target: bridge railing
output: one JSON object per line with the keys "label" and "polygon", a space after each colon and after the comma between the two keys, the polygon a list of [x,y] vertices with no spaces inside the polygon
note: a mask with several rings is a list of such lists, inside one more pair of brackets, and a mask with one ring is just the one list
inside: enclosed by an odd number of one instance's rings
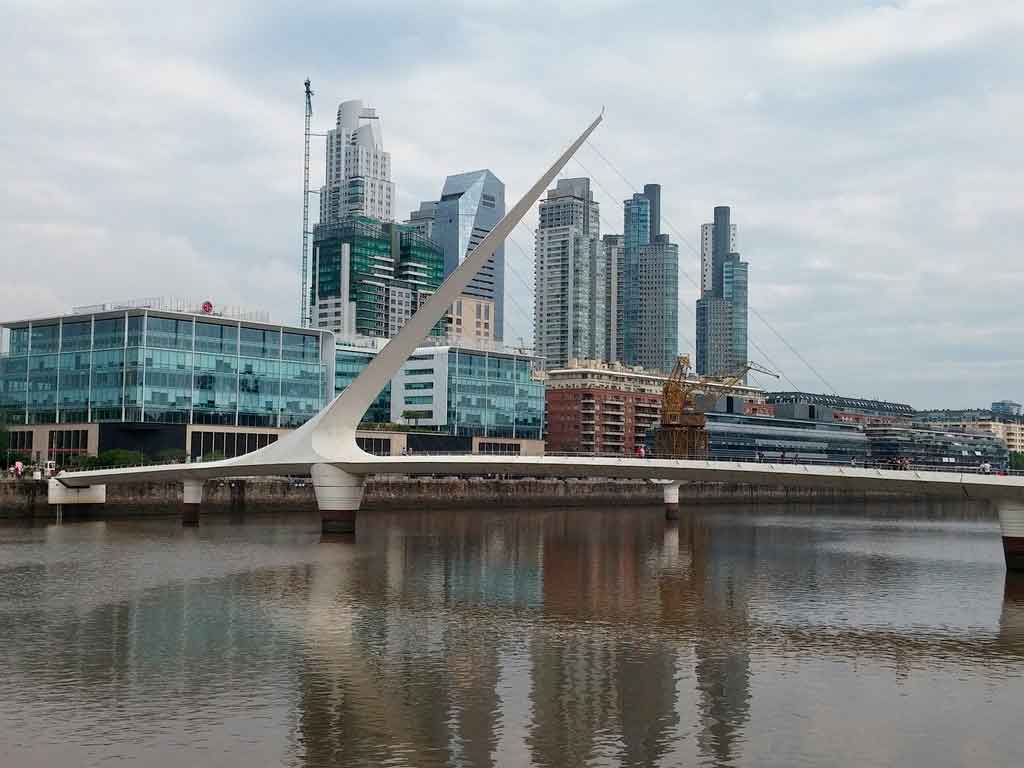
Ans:
{"label": "bridge railing", "polygon": [[[885,469],[889,470],[945,472],[975,474],[991,474],[1024,476],[1024,471],[995,468],[984,469],[980,467],[949,464],[927,464],[895,463],[889,460],[862,460],[839,461],[834,458],[795,455],[783,457],[752,457],[745,453],[738,452],[733,455],[718,453],[714,456],[661,454],[647,451],[643,457],[611,452],[571,451],[545,451],[542,457],[587,458],[599,458],[618,459],[625,461],[662,459],[689,460],[724,463],[758,463],[768,465],[825,466],[864,469]],[[521,454],[461,451],[416,451],[405,451],[402,456],[421,457],[471,456],[504,457],[517,458]]]}
{"label": "bridge railing", "polygon": [[[866,460],[838,461],[834,458],[795,456],[752,457],[746,454],[703,456],[696,455],[685,456],[648,452],[641,456],[609,452],[565,451],[546,451],[541,457],[589,458],[606,458],[627,461],[665,459],[679,459],[728,464],[740,463],[774,465],[818,466],[842,467],[857,469],[873,469],[956,473],[961,474],[982,474],[1024,476],[1024,471],[994,468],[985,469],[978,466],[896,463],[884,460]],[[90,467],[86,470],[104,471],[124,469],[175,466],[202,466],[202,460],[172,462],[155,460],[100,467]],[[401,455],[412,457],[450,457],[473,456],[519,458],[519,454],[461,451],[407,451]],[[67,471],[76,471],[76,468],[66,467]]]}

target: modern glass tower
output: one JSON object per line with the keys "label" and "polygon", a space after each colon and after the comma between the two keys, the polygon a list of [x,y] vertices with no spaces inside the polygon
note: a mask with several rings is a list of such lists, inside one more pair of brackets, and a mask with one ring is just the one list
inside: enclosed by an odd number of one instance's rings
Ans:
{"label": "modern glass tower", "polygon": [[[415,226],[382,221],[362,216],[349,216],[332,224],[315,226],[310,297],[312,322],[317,327],[333,331],[342,339],[360,336],[389,338],[395,335],[421,304],[440,286],[444,276],[444,255],[439,245],[420,234]],[[443,323],[434,330],[442,333]]]}
{"label": "modern glass tower", "polygon": [[736,225],[730,222],[730,207],[718,205],[714,210],[714,223],[702,225],[702,294],[696,305],[696,370],[701,375],[714,375],[732,370],[746,362],[748,358],[748,264],[741,260],[736,248]]}
{"label": "modern glass tower", "polygon": [[678,247],[660,232],[661,188],[657,183],[644,186],[644,194],[638,193],[624,202],[624,231],[621,254],[622,268],[618,278],[619,300],[622,316],[617,329],[617,358],[628,365],[639,365],[654,370],[671,371],[678,352]]}
{"label": "modern glass tower", "polygon": [[636,365],[638,336],[641,331],[638,325],[640,304],[639,290],[640,286],[639,277],[640,248],[650,243],[651,217],[651,204],[649,199],[638,192],[624,202],[624,219],[622,263],[622,278],[620,282],[620,298],[622,306],[622,321],[618,328],[619,340],[618,346],[622,362],[632,365]]}
{"label": "modern glass tower", "polygon": [[[471,250],[477,246],[505,214],[504,184],[489,170],[484,169],[450,176],[446,179],[440,199],[437,203],[431,237],[443,248],[445,263],[445,277],[451,274]],[[502,244],[466,288],[465,294],[475,297],[493,300],[495,305],[494,335],[496,340],[503,340],[504,300],[504,247]]]}

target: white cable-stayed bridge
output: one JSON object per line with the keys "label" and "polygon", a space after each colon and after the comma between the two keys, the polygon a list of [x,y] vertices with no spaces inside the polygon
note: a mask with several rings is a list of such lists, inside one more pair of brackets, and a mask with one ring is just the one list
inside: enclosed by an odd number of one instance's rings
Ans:
{"label": "white cable-stayed bridge", "polygon": [[137,481],[182,482],[184,505],[196,511],[202,503],[203,484],[208,479],[255,476],[311,475],[324,532],[353,532],[367,476],[378,474],[469,474],[494,473],[527,476],[626,478],[663,482],[666,508],[678,508],[679,489],[682,482],[716,481],[801,488],[839,488],[854,491],[887,491],[988,500],[998,508],[1007,566],[1024,570],[1024,477],[931,471],[905,471],[835,466],[756,464],[728,461],[611,457],[450,455],[446,456],[374,456],[357,447],[355,431],[363,414],[478,272],[602,121],[602,112],[558,158],[348,387],[307,423],[263,449],[231,459],[210,462],[64,472],[49,481],[50,504],[95,504],[105,502],[107,484]]}

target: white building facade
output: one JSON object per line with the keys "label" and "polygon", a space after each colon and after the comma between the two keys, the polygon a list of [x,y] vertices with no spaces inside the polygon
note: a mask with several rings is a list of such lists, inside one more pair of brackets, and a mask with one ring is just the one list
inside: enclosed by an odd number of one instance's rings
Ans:
{"label": "white building facade", "polygon": [[[712,291],[713,270],[712,265],[713,240],[715,227],[714,223],[704,223],[701,228],[701,287],[702,293],[708,293]],[[737,224],[730,224],[729,252],[734,252],[738,250],[737,243]]]}
{"label": "white building facade", "polygon": [[435,427],[452,435],[496,437],[537,440],[543,439],[544,383],[539,374],[540,361],[537,357],[512,350],[453,346],[418,347],[391,381],[391,421],[419,427]]}
{"label": "white building facade", "polygon": [[328,131],[326,139],[326,154],[325,183],[321,188],[320,201],[320,223],[325,224],[334,223],[348,215],[357,214],[369,216],[385,221],[393,221],[394,185],[391,181],[390,153],[383,150],[381,123],[375,109],[365,107],[360,99],[340,103],[338,108],[336,128]]}
{"label": "white building facade", "polygon": [[605,294],[607,277],[604,254],[599,235],[599,208],[590,190],[590,180],[585,178],[560,179],[555,187],[539,205],[540,220],[535,239],[535,280],[534,343],[537,353],[545,359],[545,368],[562,368],[573,358],[604,358],[606,351],[605,335],[607,331]]}

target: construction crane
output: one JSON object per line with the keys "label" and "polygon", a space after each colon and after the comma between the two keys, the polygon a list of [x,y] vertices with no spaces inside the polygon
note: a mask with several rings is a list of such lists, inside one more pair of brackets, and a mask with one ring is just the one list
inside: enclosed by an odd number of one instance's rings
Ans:
{"label": "construction crane", "polygon": [[658,455],[687,458],[700,458],[708,456],[708,435],[706,429],[706,412],[713,407],[721,392],[743,382],[748,372],[752,370],[777,378],[777,374],[755,363],[749,361],[715,375],[697,377],[693,376],[689,355],[680,355],[677,360],[672,372],[663,387],[661,423],[655,435],[655,450]]}
{"label": "construction crane", "polygon": [[310,146],[312,107],[312,98],[313,94],[310,81],[308,77],[305,81],[305,122],[304,145],[304,190],[302,248],[300,289],[300,304],[299,321],[301,327],[307,327],[311,324],[308,289],[309,231],[309,188]]}

